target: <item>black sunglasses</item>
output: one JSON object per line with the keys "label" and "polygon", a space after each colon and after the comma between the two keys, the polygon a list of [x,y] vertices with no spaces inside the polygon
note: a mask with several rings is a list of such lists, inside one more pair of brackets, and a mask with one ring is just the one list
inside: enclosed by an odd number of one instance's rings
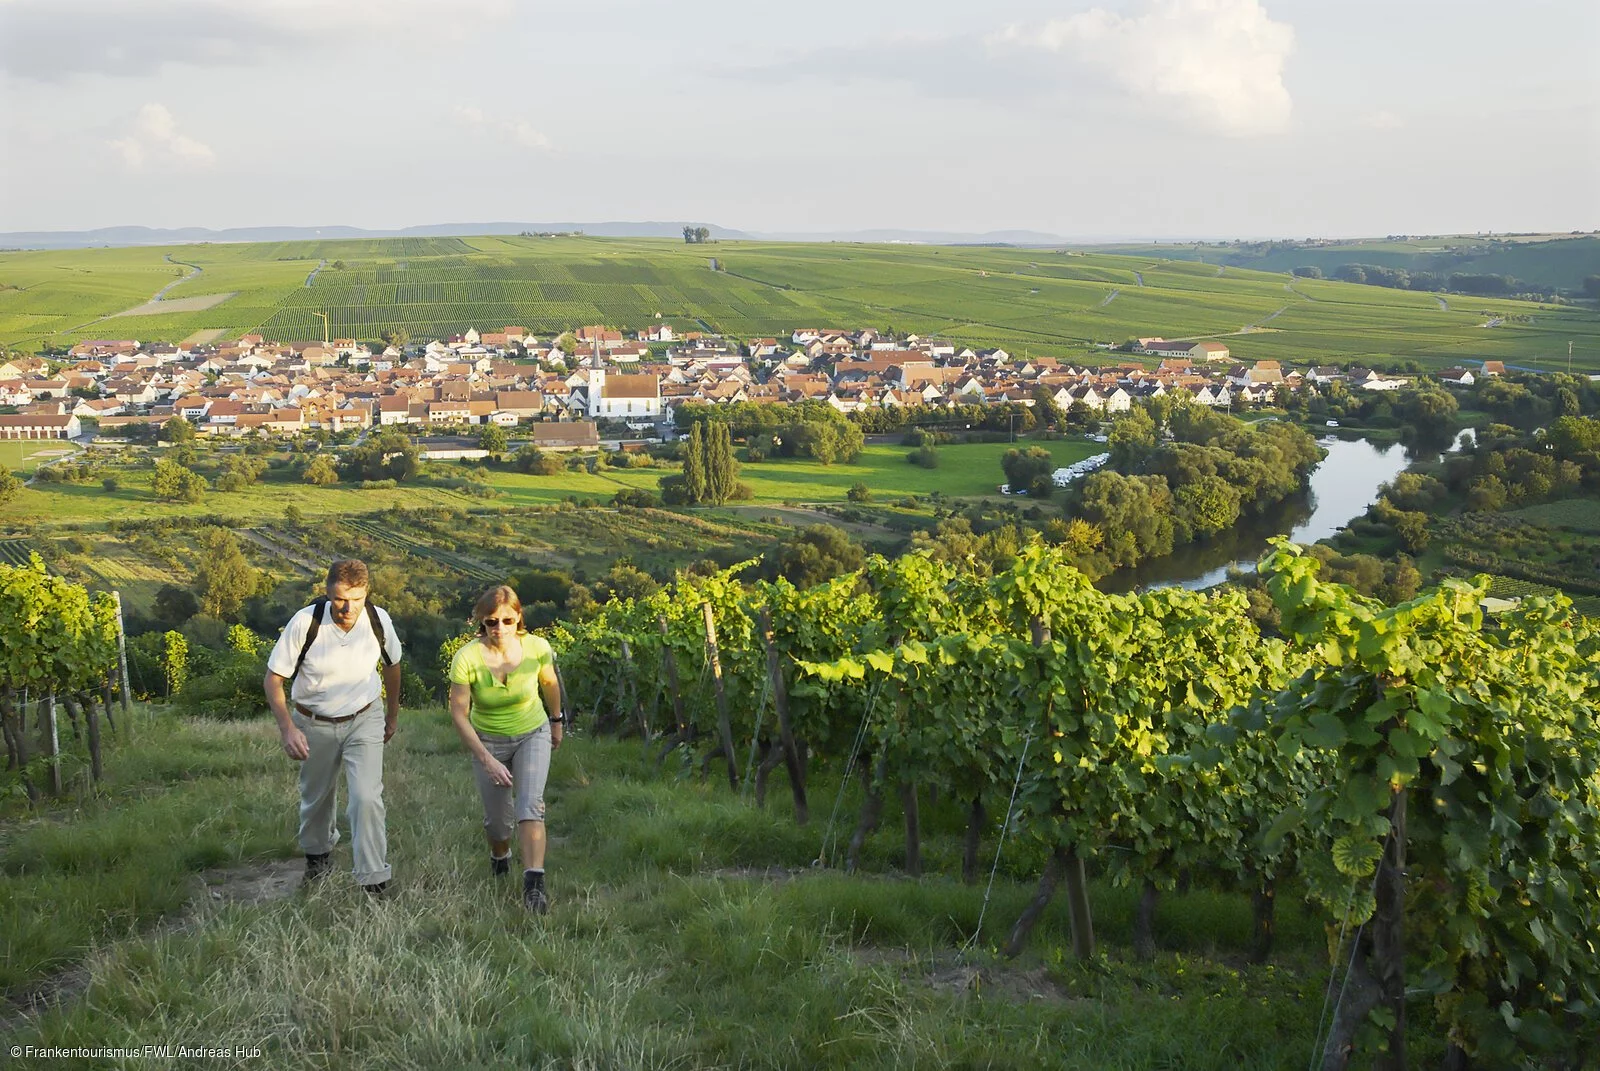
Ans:
{"label": "black sunglasses", "polygon": [[509,618],[494,618],[484,619],[482,623],[486,627],[498,624],[502,626],[510,626],[518,624],[519,619],[514,617]]}

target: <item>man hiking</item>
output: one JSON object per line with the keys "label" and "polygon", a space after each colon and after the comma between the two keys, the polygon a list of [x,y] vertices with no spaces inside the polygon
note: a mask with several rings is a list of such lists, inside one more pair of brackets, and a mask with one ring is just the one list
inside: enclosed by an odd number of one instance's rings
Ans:
{"label": "man hiking", "polygon": [[[264,690],[280,732],[283,751],[300,765],[299,844],[306,857],[305,883],[313,883],[331,870],[331,851],[338,838],[335,820],[336,777],[342,764],[345,776],[355,878],[371,895],[384,897],[390,881],[382,784],[383,746],[395,733],[399,706],[401,646],[388,613],[367,603],[369,576],[365,562],[351,559],[336,561],[328,569],[324,595],[292,616],[268,658]],[[293,678],[292,696],[286,699],[284,683]]]}

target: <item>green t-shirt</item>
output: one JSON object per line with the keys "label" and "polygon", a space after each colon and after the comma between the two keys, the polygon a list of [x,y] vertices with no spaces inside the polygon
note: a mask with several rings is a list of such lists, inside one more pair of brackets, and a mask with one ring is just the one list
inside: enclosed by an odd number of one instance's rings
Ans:
{"label": "green t-shirt", "polygon": [[459,649],[453,658],[449,673],[450,683],[470,686],[472,699],[471,724],[481,732],[510,736],[520,735],[537,729],[548,721],[539,689],[539,675],[544,666],[553,664],[553,652],[547,641],[530,633],[520,636],[523,647],[523,659],[508,675],[503,685],[486,667],[482,642],[476,639]]}

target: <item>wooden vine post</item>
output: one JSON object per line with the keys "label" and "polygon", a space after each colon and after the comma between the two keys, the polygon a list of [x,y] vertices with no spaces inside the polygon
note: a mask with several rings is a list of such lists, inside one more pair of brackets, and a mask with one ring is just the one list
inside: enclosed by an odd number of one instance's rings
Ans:
{"label": "wooden vine post", "polygon": [[739,777],[732,736],[731,726],[716,637],[713,612],[710,602],[702,603],[707,647],[707,654],[717,702],[720,742],[725,756],[730,787],[737,792],[739,786]]}
{"label": "wooden vine post", "polygon": [[806,825],[809,821],[809,811],[805,781],[805,769],[800,758],[790,719],[787,692],[778,651],[774,642],[770,611],[764,606],[760,613],[760,627],[766,648],[767,668],[779,726],[781,748],[791,786],[797,824]]}
{"label": "wooden vine post", "polygon": [[689,729],[685,713],[676,659],[668,642],[669,631],[667,617],[663,614],[657,617],[658,628],[663,641],[663,659],[671,696],[679,741],[688,739]]}
{"label": "wooden vine post", "polygon": [[630,643],[624,636],[621,640],[621,651],[623,658],[625,676],[632,699],[632,710],[636,725],[642,739],[648,741],[650,737],[648,720],[639,697],[638,690],[634,682],[634,667]]}
{"label": "wooden vine post", "polygon": [[60,762],[60,749],[57,719],[57,708],[54,691],[50,691],[44,701],[41,716],[47,735],[48,756],[50,760],[50,781],[52,794],[58,796],[62,794],[63,790]]}
{"label": "wooden vine post", "polygon": [[131,715],[131,697],[123,613],[120,591],[112,591],[112,596],[115,607],[117,647],[118,651],[118,678],[122,709],[125,715]]}
{"label": "wooden vine post", "polygon": [[[1074,955],[1081,959],[1091,959],[1095,953],[1091,906],[1088,897],[1086,873],[1082,859],[1075,845],[1070,848],[1058,846],[1053,850],[1035,895],[1013,928],[1005,951],[1007,956],[1013,957],[1019,954],[1031,929],[1048,904],[1059,884],[1066,885]],[[1035,647],[1043,647],[1051,643],[1051,630],[1042,617],[1035,614],[1031,621],[1032,639]]]}

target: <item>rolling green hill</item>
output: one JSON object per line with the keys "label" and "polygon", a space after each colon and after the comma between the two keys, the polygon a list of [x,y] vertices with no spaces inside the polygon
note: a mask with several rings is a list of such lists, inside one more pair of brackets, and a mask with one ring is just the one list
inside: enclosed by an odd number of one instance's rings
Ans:
{"label": "rolling green hill", "polygon": [[1312,245],[1292,242],[1222,243],[1106,247],[1112,251],[1135,255],[1155,255],[1272,272],[1289,272],[1300,266],[1315,266],[1328,275],[1344,264],[1361,264],[1403,269],[1407,271],[1509,276],[1536,287],[1552,287],[1576,293],[1587,276],[1600,275],[1600,237],[1590,235],[1486,238],[1470,236],[1451,236],[1398,240],[1371,240]]}
{"label": "rolling green hill", "polygon": [[[0,253],[0,345],[28,351],[93,338],[204,340],[255,331],[283,342],[322,337],[324,313],[330,336],[370,340],[396,328],[419,340],[516,323],[542,335],[592,322],[637,329],[660,318],[682,328],[784,338],[796,327],[876,328],[939,334],[964,344],[1075,358],[1099,354],[1095,347],[1146,334],[1171,338],[1218,337],[1244,359],[1328,360],[1407,356],[1437,366],[1489,358],[1536,366],[1565,367],[1568,339],[1573,339],[1576,366],[1600,370],[1600,317],[1594,310],[1501,299],[1439,295],[1293,278],[1286,274],[1176,259],[1182,251],[1104,253],[991,247],[723,242],[703,246],[658,239],[476,237],[467,239],[392,239]],[[166,286],[171,312],[150,299]],[[1532,246],[1502,255],[1537,258]]]}

